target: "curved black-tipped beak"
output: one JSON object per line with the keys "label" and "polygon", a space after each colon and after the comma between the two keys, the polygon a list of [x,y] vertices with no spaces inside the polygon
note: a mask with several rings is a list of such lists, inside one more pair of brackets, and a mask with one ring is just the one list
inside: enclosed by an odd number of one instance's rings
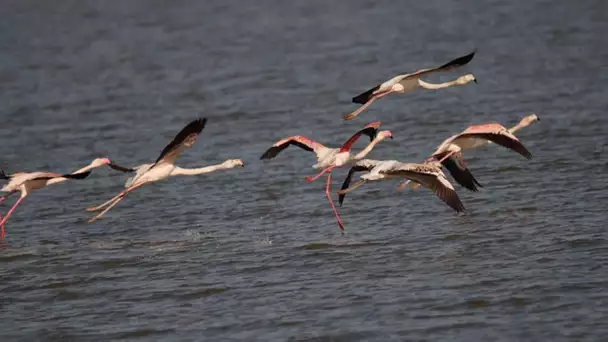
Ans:
{"label": "curved black-tipped beak", "polygon": [[480,84],[479,83],[476,78],[473,80],[476,84]]}

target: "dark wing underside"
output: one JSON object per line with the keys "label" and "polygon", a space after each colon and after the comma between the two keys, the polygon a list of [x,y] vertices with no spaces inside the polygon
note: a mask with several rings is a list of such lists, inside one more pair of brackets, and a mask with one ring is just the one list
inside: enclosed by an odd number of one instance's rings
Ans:
{"label": "dark wing underside", "polygon": [[264,160],[268,160],[273,158],[277,156],[280,152],[287,148],[289,145],[293,145],[301,148],[307,151],[309,151],[313,152],[313,149],[305,144],[302,143],[294,140],[289,140],[289,141],[278,146],[274,146],[270,147],[267,151],[264,152],[260,159]]}
{"label": "dark wing underside", "polygon": [[435,175],[426,174],[417,172],[407,171],[399,171],[397,173],[423,186],[432,190],[435,194],[438,197],[445,203],[457,212],[465,211],[465,208],[455,191],[447,187],[440,182]]}
{"label": "dark wing underside", "polygon": [[137,169],[124,167],[113,163],[108,164],[109,167],[117,171],[123,172],[126,173],[131,172],[135,172],[136,170]]}
{"label": "dark wing underside", "polygon": [[[349,171],[348,174],[343,183],[340,190],[344,190],[348,188],[351,182],[353,175],[357,172],[370,171],[373,167],[374,166],[368,167],[364,166],[355,164]],[[341,207],[345,198],[346,194],[340,194],[339,197],[339,206]]]}
{"label": "dark wing underside", "polygon": [[5,170],[0,170],[0,179],[4,179],[6,180],[10,179],[10,176],[7,175],[4,171]]}
{"label": "dark wing underside", "polygon": [[[467,167],[459,159],[460,156],[453,155],[443,161],[442,164],[449,172],[457,183],[471,191],[475,192],[478,191],[478,187],[483,187],[476,179]],[[446,154],[441,154],[436,156],[437,160],[441,160]]]}
{"label": "dark wing underside", "polygon": [[364,104],[370,100],[373,95],[374,92],[380,88],[380,84],[370,89],[365,92],[358,95],[352,98],[352,103]]}
{"label": "dark wing underside", "polygon": [[473,58],[476,52],[477,51],[473,51],[473,52],[464,56],[455,59],[437,68],[436,70],[441,71],[446,71],[454,69],[460,67],[469,63]]}
{"label": "dark wing underside", "polygon": [[65,174],[53,176],[42,176],[29,179],[28,180],[28,181],[35,180],[49,180],[55,178],[79,179],[84,179],[88,177],[91,173],[91,171],[87,171],[83,172],[74,174]]}
{"label": "dark wing underside", "polygon": [[61,177],[69,179],[84,179],[88,177],[91,173],[91,171],[87,171],[85,172],[78,173],[72,174],[65,174],[61,176]]}
{"label": "dark wing underside", "polygon": [[442,66],[435,68],[421,70],[417,72],[410,75],[411,76],[415,76],[419,77],[425,74],[436,72],[440,72],[449,71],[457,68],[467,64],[472,60],[476,52],[477,51],[473,51],[473,52],[467,55],[460,57],[450,61]]}
{"label": "dark wing underside", "polygon": [[203,117],[202,119],[198,119],[191,122],[182,129],[175,137],[162,151],[155,164],[164,159],[168,159],[175,158],[187,148],[192,146],[192,145],[205,126],[207,119]]}
{"label": "dark wing underside", "polygon": [[503,134],[497,133],[464,133],[458,137],[469,138],[469,137],[474,138],[485,139],[491,141],[496,144],[512,150],[520,154],[526,158],[531,160],[532,155],[525,147],[520,141],[511,138]]}

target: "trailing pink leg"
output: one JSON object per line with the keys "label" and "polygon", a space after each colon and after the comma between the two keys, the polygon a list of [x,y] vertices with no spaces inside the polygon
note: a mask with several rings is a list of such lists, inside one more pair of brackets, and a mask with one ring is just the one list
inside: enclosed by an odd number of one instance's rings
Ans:
{"label": "trailing pink leg", "polygon": [[337,220],[339,226],[343,233],[344,231],[344,227],[342,223],[339,215],[331,197],[330,189],[331,179],[331,171],[328,175],[327,179],[326,190],[326,195],[332,208],[334,214]]}
{"label": "trailing pink leg", "polygon": [[1,231],[1,235],[0,233],[2,240],[4,237],[5,231],[4,227],[5,223],[16,208],[19,204],[25,197],[26,196],[23,196],[19,198],[7,213],[5,217],[0,221]]}
{"label": "trailing pink leg", "polygon": [[112,208],[126,196],[127,194],[148,183],[141,183],[141,184],[133,186],[132,186],[124,191],[123,191],[113,198],[105,203],[101,206],[99,207],[102,207],[108,204],[110,205],[100,213],[94,217],[89,220],[88,219],[88,223],[92,223],[100,218],[107,212]]}
{"label": "trailing pink leg", "polygon": [[325,169],[318,174],[312,177],[305,177],[305,179],[307,182],[311,182],[317,179],[323,175],[324,174],[330,171],[334,168],[336,167],[332,166]]}
{"label": "trailing pink leg", "polygon": [[11,195],[17,192],[15,191],[13,191],[1,197],[0,198],[0,203],[1,203],[5,200]]}

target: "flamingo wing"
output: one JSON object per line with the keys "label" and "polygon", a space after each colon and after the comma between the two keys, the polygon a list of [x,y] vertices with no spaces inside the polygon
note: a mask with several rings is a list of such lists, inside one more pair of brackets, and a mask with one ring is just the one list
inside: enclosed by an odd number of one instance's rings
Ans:
{"label": "flamingo wing", "polygon": [[259,158],[262,160],[268,160],[274,158],[282,151],[291,145],[293,145],[305,150],[308,151],[317,153],[321,149],[327,148],[325,146],[313,140],[303,136],[291,136],[278,141],[274,145],[264,152],[264,154]]}
{"label": "flamingo wing", "polygon": [[[462,154],[459,152],[443,160],[442,164],[450,173],[456,182],[462,186],[474,192],[478,191],[478,187],[483,187],[476,179],[466,165],[462,159]],[[447,152],[434,156],[439,160],[443,158]]]}
{"label": "flamingo wing", "polygon": [[160,155],[157,159],[154,164],[157,164],[163,161],[173,163],[181,153],[192,146],[205,126],[207,119],[205,118],[200,119],[200,118],[191,122],[182,129],[174,138],[162,151]]}
{"label": "flamingo wing", "polygon": [[352,102],[355,103],[360,104],[364,104],[368,102],[376,92],[376,91],[380,89],[381,84],[379,84],[374,87],[352,98]]}
{"label": "flamingo wing", "polygon": [[424,69],[419,70],[414,73],[408,75],[404,78],[408,78],[414,76],[419,77],[423,75],[435,72],[443,72],[452,70],[467,64],[472,60],[477,50],[472,51],[474,52],[468,54],[464,56],[459,57],[448,62],[436,68]]}
{"label": "flamingo wing", "polygon": [[401,176],[432,190],[436,196],[457,212],[461,212],[465,210],[465,208],[451,184],[438,166],[427,164],[405,164],[401,163],[392,169],[384,171],[384,174]]}
{"label": "flamingo wing", "polygon": [[[353,176],[355,172],[359,172],[368,171],[372,170],[376,165],[380,163],[380,161],[373,160],[367,159],[363,159],[354,164],[350,169],[347,176],[344,181],[342,185],[340,190],[344,190],[348,188],[351,182]],[[339,206],[341,207],[345,198],[346,194],[339,194]]]}
{"label": "flamingo wing", "polygon": [[376,137],[381,123],[380,121],[375,121],[369,123],[350,137],[340,148],[340,152],[345,152],[349,151],[354,143],[359,139],[362,134],[367,135],[372,142]]}
{"label": "flamingo wing", "polygon": [[117,171],[125,173],[133,172],[137,171],[136,168],[130,168],[121,166],[112,162],[106,165],[109,165],[107,166]]}
{"label": "flamingo wing", "polygon": [[453,143],[457,143],[458,140],[471,138],[476,139],[482,139],[490,141],[496,144],[512,150],[520,154],[526,158],[531,160],[532,155],[526,148],[515,136],[511,134],[504,128],[501,130],[474,132],[466,132],[469,130],[466,130],[455,139]]}

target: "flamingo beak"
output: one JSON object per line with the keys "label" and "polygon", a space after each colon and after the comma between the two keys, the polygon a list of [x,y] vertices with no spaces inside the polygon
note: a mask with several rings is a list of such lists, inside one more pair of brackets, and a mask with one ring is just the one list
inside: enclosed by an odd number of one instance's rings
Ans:
{"label": "flamingo beak", "polygon": [[472,80],[477,84],[479,84],[479,83],[476,78]]}

